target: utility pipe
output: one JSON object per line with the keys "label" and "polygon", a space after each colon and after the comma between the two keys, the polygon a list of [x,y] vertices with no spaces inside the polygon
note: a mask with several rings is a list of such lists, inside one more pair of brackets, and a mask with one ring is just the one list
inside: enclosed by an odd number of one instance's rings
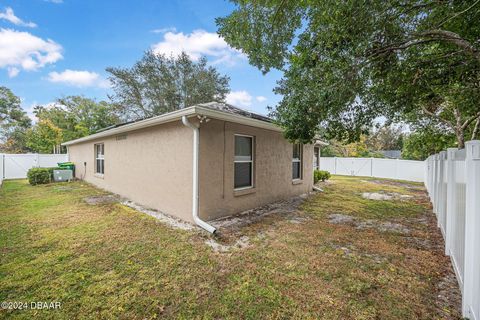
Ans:
{"label": "utility pipe", "polygon": [[192,214],[194,222],[199,226],[209,232],[213,234],[216,232],[216,228],[204,221],[200,219],[198,215],[199,207],[199,184],[198,180],[199,147],[199,128],[190,122],[186,116],[182,116],[182,123],[193,130],[193,168],[192,177],[193,175],[192,184],[192,190],[193,188],[192,197]]}

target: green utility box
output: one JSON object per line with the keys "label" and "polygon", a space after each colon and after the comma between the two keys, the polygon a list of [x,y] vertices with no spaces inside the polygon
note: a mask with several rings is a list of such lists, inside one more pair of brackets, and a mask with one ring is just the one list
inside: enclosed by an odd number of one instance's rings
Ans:
{"label": "green utility box", "polygon": [[62,163],[57,163],[59,168],[61,169],[68,170],[72,170],[73,177],[75,177],[75,164],[72,162],[60,162]]}

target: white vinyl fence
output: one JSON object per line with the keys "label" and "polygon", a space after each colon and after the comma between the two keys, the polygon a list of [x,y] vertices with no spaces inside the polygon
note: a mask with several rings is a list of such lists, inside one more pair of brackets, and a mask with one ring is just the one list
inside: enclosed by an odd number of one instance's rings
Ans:
{"label": "white vinyl fence", "polygon": [[58,162],[64,162],[68,161],[68,154],[0,154],[0,165],[1,171],[0,184],[3,179],[15,179],[26,178],[28,170],[33,167],[56,167]]}
{"label": "white vinyl fence", "polygon": [[425,162],[421,161],[375,158],[354,158],[324,157],[320,157],[320,170],[327,170],[332,174],[358,176],[362,176],[384,178],[423,182],[425,178]]}
{"label": "white vinyl fence", "polygon": [[466,142],[465,149],[460,150],[452,148],[429,157],[426,161],[426,179],[425,184],[432,202],[439,226],[445,239],[445,253],[450,256],[462,294],[462,308],[463,316],[473,320],[480,320],[480,140]]}

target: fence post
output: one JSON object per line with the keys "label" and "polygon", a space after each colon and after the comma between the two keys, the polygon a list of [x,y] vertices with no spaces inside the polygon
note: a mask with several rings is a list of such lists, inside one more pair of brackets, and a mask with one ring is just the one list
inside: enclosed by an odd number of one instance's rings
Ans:
{"label": "fence post", "polygon": [[337,174],[337,157],[334,157],[334,174]]}
{"label": "fence post", "polygon": [[373,157],[371,157],[370,160],[370,176],[373,177]]}
{"label": "fence post", "polygon": [[444,238],[445,240],[446,236],[445,234],[446,228],[445,217],[446,211],[445,204],[445,200],[444,198],[446,194],[445,191],[445,186],[444,182],[445,178],[446,153],[446,151],[442,151],[440,152],[439,181],[439,194],[438,203],[439,201],[438,212],[439,216],[438,223],[439,226],[443,232]]}
{"label": "fence post", "polygon": [[440,155],[436,154],[434,156],[434,168],[433,187],[433,210],[438,220],[438,212],[437,207],[438,201],[437,203],[438,187],[438,174],[439,160],[439,156]]}
{"label": "fence post", "polygon": [[450,256],[450,249],[452,248],[453,236],[453,231],[452,227],[456,214],[456,195],[455,197],[456,189],[455,162],[455,154],[458,149],[456,148],[447,148],[447,162],[446,160],[447,173],[446,182],[447,180],[447,200],[445,213],[446,215],[445,240],[445,254]]}
{"label": "fence post", "polygon": [[466,200],[465,223],[465,237],[464,286],[462,306],[464,317],[472,317],[472,308],[474,304],[478,304],[479,297],[474,296],[476,286],[480,285],[479,273],[480,267],[480,195],[480,140],[475,140],[466,142],[465,150],[466,152]]}

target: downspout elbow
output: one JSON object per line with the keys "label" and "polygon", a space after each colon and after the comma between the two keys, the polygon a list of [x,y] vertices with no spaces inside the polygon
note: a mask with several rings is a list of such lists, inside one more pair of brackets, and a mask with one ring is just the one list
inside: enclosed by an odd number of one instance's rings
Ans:
{"label": "downspout elbow", "polygon": [[182,123],[193,130],[193,160],[192,183],[192,214],[194,222],[199,226],[205,230],[213,234],[216,232],[216,228],[204,221],[198,216],[199,206],[199,176],[198,172],[199,154],[199,128],[190,122],[186,116],[182,116]]}

